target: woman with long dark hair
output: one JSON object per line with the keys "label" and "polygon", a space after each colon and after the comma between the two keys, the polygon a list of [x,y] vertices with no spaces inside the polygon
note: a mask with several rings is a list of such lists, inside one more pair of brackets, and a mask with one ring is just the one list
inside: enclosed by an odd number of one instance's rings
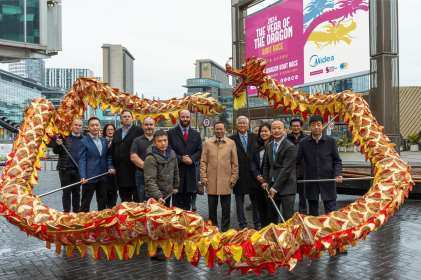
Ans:
{"label": "woman with long dark hair", "polygon": [[[269,143],[272,139],[271,132],[271,125],[268,123],[263,123],[259,128],[258,133],[258,137],[257,146],[254,153],[252,162],[252,166],[253,174],[258,183],[260,187],[265,181],[262,176],[263,172],[263,160],[265,152],[265,145]],[[269,215],[269,208],[271,205],[267,197],[267,192],[263,188],[259,188],[259,190],[254,194],[255,198],[256,207],[260,218],[261,226],[263,227],[267,226],[270,222]]]}
{"label": "woman with long dark hair", "polygon": [[[110,174],[108,175],[107,176],[107,182],[106,203],[106,208],[111,208],[115,206],[117,201],[117,190],[116,179],[115,175]],[[110,123],[107,123],[103,128],[102,134],[104,139],[106,139],[108,147],[109,150],[110,148],[114,133],[116,129],[114,125]]]}

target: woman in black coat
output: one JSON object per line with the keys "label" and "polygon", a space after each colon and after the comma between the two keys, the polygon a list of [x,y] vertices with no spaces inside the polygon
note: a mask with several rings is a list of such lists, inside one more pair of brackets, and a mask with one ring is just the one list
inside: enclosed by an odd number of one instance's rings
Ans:
{"label": "woman in black coat", "polygon": [[[268,123],[264,123],[259,127],[258,134],[257,146],[253,155],[252,164],[252,168],[253,174],[256,179],[259,183],[259,186],[265,182],[262,175],[263,171],[263,160],[265,152],[265,145],[271,141],[271,125]],[[255,202],[260,219],[261,225],[263,227],[267,226],[270,222],[269,215],[270,211],[269,207],[273,207],[272,206],[267,197],[267,191],[260,187],[257,191],[253,193]]]}
{"label": "woman in black coat", "polygon": [[[108,175],[107,176],[107,187],[106,204],[106,208],[111,208],[115,206],[117,201],[117,188],[116,179],[115,175],[110,174]],[[114,125],[110,123],[109,123],[104,126],[103,131],[103,138],[105,138],[107,142],[108,148],[109,149],[110,149],[111,143],[116,129]]]}

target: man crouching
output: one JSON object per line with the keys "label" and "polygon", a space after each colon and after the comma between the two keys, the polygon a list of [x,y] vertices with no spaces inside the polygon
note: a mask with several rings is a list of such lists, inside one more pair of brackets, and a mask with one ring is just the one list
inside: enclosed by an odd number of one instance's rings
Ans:
{"label": "man crouching", "polygon": [[153,144],[148,149],[144,164],[145,191],[147,198],[153,198],[168,206],[170,205],[171,198],[170,194],[177,193],[179,186],[179,173],[177,160],[175,152],[169,147],[167,132],[163,130],[159,130],[154,133],[153,140]]}

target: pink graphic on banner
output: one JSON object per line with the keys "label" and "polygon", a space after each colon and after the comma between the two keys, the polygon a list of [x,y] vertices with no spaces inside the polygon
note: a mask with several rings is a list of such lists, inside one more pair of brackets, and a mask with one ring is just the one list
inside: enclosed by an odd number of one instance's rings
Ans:
{"label": "pink graphic on banner", "polygon": [[[303,14],[303,5],[302,1],[290,0],[286,0],[281,3],[275,5],[269,9],[265,9],[247,17],[245,22],[246,32],[246,57],[257,57],[264,58],[267,62],[266,73],[276,80],[288,86],[294,86],[304,83],[304,69]],[[248,89],[249,94],[254,94],[257,92],[253,89]]]}

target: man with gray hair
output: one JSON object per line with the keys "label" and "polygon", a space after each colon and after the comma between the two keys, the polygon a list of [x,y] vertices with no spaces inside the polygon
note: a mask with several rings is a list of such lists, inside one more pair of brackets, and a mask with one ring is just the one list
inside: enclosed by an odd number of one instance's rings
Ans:
{"label": "man with gray hair", "polygon": [[244,210],[244,199],[246,194],[249,194],[253,207],[253,216],[254,228],[259,229],[260,227],[260,223],[257,211],[256,212],[255,194],[258,190],[258,184],[253,174],[252,165],[252,159],[256,148],[257,136],[249,131],[249,119],[243,115],[236,118],[236,127],[237,133],[229,137],[235,142],[238,158],[239,174],[239,178],[233,190],[235,195],[238,224],[241,229],[247,227],[247,222]]}
{"label": "man with gray hair", "polygon": [[130,154],[130,158],[133,163],[136,167],[135,177],[138,197],[140,202],[144,202],[146,198],[145,193],[144,170],[144,163],[149,146],[151,146],[153,142],[153,136],[155,132],[155,121],[152,117],[148,117],[144,119],[143,124],[144,135],[138,137],[133,140],[131,147]]}

